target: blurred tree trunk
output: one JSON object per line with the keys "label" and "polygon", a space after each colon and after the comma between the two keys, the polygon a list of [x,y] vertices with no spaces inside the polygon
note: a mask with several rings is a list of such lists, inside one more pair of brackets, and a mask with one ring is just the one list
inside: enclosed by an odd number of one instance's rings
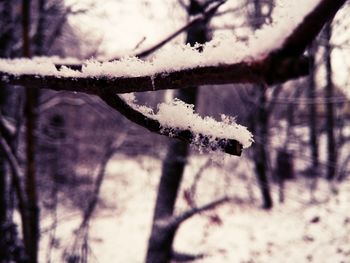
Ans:
{"label": "blurred tree trunk", "polygon": [[[2,30],[2,34],[0,36],[0,57],[7,57],[10,53],[10,46],[12,39],[12,16],[11,18],[12,8],[11,1],[8,0],[1,3],[1,19],[0,26]],[[7,176],[7,170],[6,172],[4,153],[0,151],[0,226],[4,223],[7,218],[7,194],[8,194],[6,186]],[[4,114],[4,109],[7,99],[7,92],[6,85],[0,83],[0,109],[1,113],[0,117],[2,118]],[[1,136],[5,136],[2,130],[1,132]],[[2,234],[0,231],[0,237]]]}
{"label": "blurred tree trunk", "polygon": [[[318,153],[317,128],[317,120],[316,103],[309,103],[309,137],[312,156],[312,173],[315,173],[316,177],[318,173],[319,160]],[[315,56],[317,49],[316,43],[313,43],[309,49],[309,54],[311,59],[312,59],[310,71],[309,84],[307,91],[308,100],[312,101],[316,98],[316,65]]]}
{"label": "blurred tree trunk", "polygon": [[[146,258],[146,263],[163,263],[170,262],[172,257],[172,247],[177,228],[168,229],[160,227],[160,222],[169,218],[173,215],[177,196],[181,183],[183,174],[187,160],[189,149],[189,147],[185,142],[174,140],[169,144],[167,154],[163,163],[162,172],[157,197],[152,226],[152,230],[150,236]],[[193,46],[194,44],[198,43],[203,44],[208,41],[208,28],[208,21],[205,21],[188,29],[186,42]],[[189,104],[196,104],[197,94],[197,87],[186,89],[181,89],[176,92],[176,98],[177,98]],[[200,3],[195,0],[191,0],[188,9],[188,14],[191,16],[199,14],[203,11]]]}
{"label": "blurred tree trunk", "polygon": [[44,45],[46,37],[45,30],[46,19],[46,15],[45,8],[46,0],[38,0],[38,14],[39,18],[38,20],[37,29],[34,40],[34,48],[35,46],[34,54],[38,56],[40,56],[44,55],[45,51],[44,50]]}
{"label": "blurred tree trunk", "polygon": [[[27,229],[25,237],[25,245],[28,256],[31,263],[36,263],[38,260],[39,228],[39,208],[37,202],[35,155],[35,136],[34,134],[36,118],[35,113],[35,108],[38,93],[33,89],[26,89],[26,101],[25,105],[26,125],[26,168],[27,166],[26,175],[26,181],[25,181],[27,200],[27,217],[26,219]],[[30,28],[31,18],[30,16],[31,0],[22,0],[22,29],[23,51],[23,57],[31,57],[30,44]]]}
{"label": "blurred tree trunk", "polygon": [[[293,128],[295,124],[295,115],[294,117],[295,109],[295,103],[289,103],[286,110],[287,119],[286,138],[285,143],[282,149],[277,152],[276,163],[276,178],[279,185],[279,201],[283,203],[285,199],[284,190],[284,182],[287,180],[291,180],[295,178],[294,165],[293,156],[293,152],[290,151],[290,144],[295,141],[295,137]],[[295,100],[299,98],[303,91],[303,86],[299,86],[293,91],[293,95],[291,96],[291,100]]]}
{"label": "blurred tree trunk", "polygon": [[[9,251],[9,245],[6,238],[10,233],[7,227],[9,222],[9,197],[10,193],[8,187],[8,178],[9,173],[6,167],[5,154],[3,151],[0,151],[0,262],[9,262],[10,258]],[[10,0],[2,1],[1,6],[1,10],[0,17],[1,15],[0,27],[2,31],[0,38],[0,57],[8,57],[10,53],[10,48],[12,40],[12,31],[13,27],[11,14],[12,12],[12,5]],[[4,117],[6,109],[6,104],[8,97],[8,90],[5,84],[0,84],[0,111],[1,113],[0,118]],[[5,138],[5,133],[2,126],[0,136]]]}
{"label": "blurred tree trunk", "polygon": [[332,76],[333,72],[332,68],[331,59],[332,50],[331,43],[332,29],[331,22],[326,24],[324,31],[324,37],[326,42],[325,45],[325,51],[324,56],[326,68],[326,97],[329,101],[326,105],[326,120],[327,142],[327,151],[328,155],[327,166],[327,174],[326,176],[328,180],[333,180],[336,174],[337,156],[335,137],[334,132],[335,128],[334,113],[334,104],[330,101],[334,96],[334,86]]}
{"label": "blurred tree trunk", "polygon": [[[256,105],[257,115],[254,111],[251,121],[250,128],[253,133],[257,139],[257,142],[254,148],[254,157],[255,169],[257,174],[257,178],[262,197],[263,203],[263,208],[268,209],[272,208],[273,204],[272,198],[270,193],[270,189],[268,177],[267,172],[268,174],[268,157],[266,148],[268,145],[268,134],[269,118],[269,114],[267,110],[267,101],[266,88],[264,84],[260,84],[256,89],[257,95],[254,91],[254,96],[258,96],[258,105]],[[265,18],[264,14],[262,13],[262,9],[265,2],[258,0],[254,0],[252,4],[253,4],[253,11],[251,17],[251,23],[252,27],[256,30],[260,28],[264,24]],[[268,1],[269,8],[273,8],[273,1]]]}
{"label": "blurred tree trunk", "polygon": [[259,94],[259,98],[257,107],[259,112],[255,116],[252,125],[256,126],[251,130],[255,132],[255,135],[259,140],[257,143],[254,150],[254,155],[255,169],[257,173],[257,177],[259,186],[261,191],[263,203],[263,208],[268,209],[272,208],[273,204],[272,198],[270,193],[270,189],[268,177],[268,169],[267,165],[268,163],[268,159],[266,147],[268,146],[268,128],[269,124],[268,117],[269,119],[268,113],[266,107],[266,87],[260,86]]}
{"label": "blurred tree trunk", "polygon": [[[8,249],[5,243],[5,238],[4,238],[7,234],[5,228],[8,218],[8,199],[7,176],[8,174],[6,170],[6,166],[4,153],[1,150],[0,155],[0,262],[5,262],[8,257],[7,252],[8,254]],[[4,99],[6,99],[6,93],[5,86],[0,84],[0,103],[1,111],[4,103]],[[3,134],[1,131],[1,136],[3,136]]]}

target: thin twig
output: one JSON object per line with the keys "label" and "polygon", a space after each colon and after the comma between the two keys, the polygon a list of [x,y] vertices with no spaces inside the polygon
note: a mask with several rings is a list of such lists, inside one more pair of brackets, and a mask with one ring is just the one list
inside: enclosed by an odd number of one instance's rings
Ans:
{"label": "thin twig", "polygon": [[221,198],[204,205],[199,207],[195,207],[189,210],[188,210],[177,216],[173,216],[168,222],[168,227],[172,228],[173,227],[178,227],[181,223],[197,214],[210,210],[220,205],[230,201],[231,200],[229,197],[225,196],[226,197]]}
{"label": "thin twig", "polygon": [[[186,31],[188,29],[209,19],[216,11],[225,1],[218,1],[218,3],[212,6],[203,12],[201,16],[198,16],[192,20],[184,26],[180,28],[176,31],[155,45],[141,52],[136,54],[135,56],[139,58],[143,58],[153,53],[182,33]],[[121,58],[115,58],[109,61],[119,60]]]}

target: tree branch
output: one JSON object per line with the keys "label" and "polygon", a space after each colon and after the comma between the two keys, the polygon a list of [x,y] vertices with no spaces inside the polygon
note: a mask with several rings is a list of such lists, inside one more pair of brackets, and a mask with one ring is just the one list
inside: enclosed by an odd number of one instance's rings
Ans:
{"label": "tree branch", "polygon": [[107,165],[120,146],[124,143],[126,135],[125,133],[124,133],[119,136],[114,144],[112,143],[114,142],[108,142],[108,144],[105,148],[107,149],[102,157],[102,158],[99,165],[99,170],[95,180],[93,189],[90,195],[90,200],[86,209],[84,212],[82,221],[78,229],[82,229],[89,226],[88,225],[88,224],[94,212],[99,199],[100,192],[102,184],[105,178]]}
{"label": "tree branch", "polygon": [[99,168],[99,173],[98,171],[97,177],[94,183],[94,187],[92,193],[89,195],[91,196],[87,207],[83,215],[82,221],[80,224],[79,229],[83,229],[83,228],[87,227],[88,224],[95,210],[97,203],[99,199],[100,189],[106,173],[106,168],[109,161],[115,152],[113,148],[109,147],[102,158]]}
{"label": "tree branch", "polygon": [[185,141],[185,142],[194,144],[201,147],[209,147],[213,150],[219,150],[229,154],[234,155],[240,156],[242,152],[242,145],[237,141],[232,139],[224,138],[212,138],[209,136],[204,134],[200,134],[197,136],[190,130],[179,129],[176,127],[171,128],[163,127],[159,121],[147,116],[140,112],[136,110],[118,96],[113,93],[107,92],[101,92],[99,96],[105,103],[122,114],[128,119],[133,122],[141,126],[146,128],[150,131],[153,132],[170,137],[176,138]]}
{"label": "tree branch", "polygon": [[108,77],[104,76],[76,77],[50,76],[30,74],[16,75],[9,73],[0,71],[0,81],[12,85],[21,85],[32,88],[72,91],[98,95],[102,92],[124,93],[186,88],[195,86],[246,83],[265,83],[269,85],[284,82],[288,80],[302,76],[307,75],[309,67],[308,59],[306,57],[298,58],[273,58],[269,56],[265,59],[261,61],[249,62],[244,62],[228,65],[209,66],[186,69],[167,73],[162,72],[151,76],[129,77]]}
{"label": "tree branch", "polygon": [[[206,10],[199,16],[190,21],[190,22],[173,33],[155,45],[135,55],[136,57],[141,58],[147,57],[149,55],[153,53],[172,40],[176,37],[190,28],[198,24],[199,24],[208,19],[215,14],[215,13],[220,6],[226,2],[221,0],[221,1],[215,0],[219,2],[217,3]],[[121,59],[120,58],[116,58],[109,61],[117,60]]]}
{"label": "tree branch", "polygon": [[183,213],[177,216],[172,217],[171,220],[168,221],[168,227],[172,228],[172,227],[176,228],[183,222],[188,219],[197,214],[214,208],[218,206],[231,200],[229,197],[224,197],[209,203],[200,207],[196,207],[186,211]]}
{"label": "tree branch", "polygon": [[0,111],[0,132],[6,140],[9,140],[14,137],[17,131],[15,125],[5,118]]}
{"label": "tree branch", "polygon": [[331,21],[337,12],[343,5],[347,0],[322,0],[304,19],[296,28],[290,36],[286,38],[281,48],[277,50],[276,55],[280,56],[289,57],[294,57],[302,55],[306,49],[312,42],[320,32],[325,24],[329,21]]}
{"label": "tree branch", "polygon": [[194,262],[192,261],[202,259],[207,255],[202,253],[198,254],[194,254],[184,253],[172,250],[172,260],[179,263],[180,262]]}

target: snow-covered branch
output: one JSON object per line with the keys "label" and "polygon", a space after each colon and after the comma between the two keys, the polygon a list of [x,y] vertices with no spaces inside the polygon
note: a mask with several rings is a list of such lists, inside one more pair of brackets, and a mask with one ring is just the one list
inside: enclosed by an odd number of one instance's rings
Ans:
{"label": "snow-covered branch", "polygon": [[[219,137],[212,135],[193,131],[192,127],[184,128],[182,127],[166,126],[159,120],[157,120],[155,116],[148,115],[141,111],[136,109],[131,105],[117,95],[107,92],[100,94],[101,99],[108,105],[119,112],[131,121],[139,125],[148,129],[149,131],[170,137],[179,139],[192,144],[202,147],[207,147],[213,150],[219,150],[232,155],[241,155],[243,143],[235,139],[223,137]],[[177,125],[175,121],[173,125]]]}
{"label": "snow-covered branch", "polygon": [[[300,57],[308,46],[320,31],[325,23],[331,19],[339,8],[344,4],[345,0],[322,0],[316,5],[284,40],[278,40],[280,46],[261,45],[263,49],[256,48],[251,50],[241,43],[235,43],[231,40],[212,42],[205,46],[202,53],[197,52],[196,48],[178,46],[158,52],[150,61],[142,61],[135,57],[128,57],[117,61],[101,63],[94,61],[86,62],[80,71],[67,68],[61,65],[57,66],[49,61],[13,60],[0,60],[0,80],[5,83],[30,87],[75,91],[98,95],[102,89],[117,93],[137,92],[167,89],[176,89],[202,85],[240,83],[265,83],[269,85],[282,82],[308,74],[308,63],[306,57]],[[261,34],[251,40],[260,43],[264,43],[264,36],[266,40],[267,35]],[[255,47],[260,45],[256,44],[249,44]],[[71,68],[79,68],[75,65]],[[269,33],[273,32],[270,28]]]}
{"label": "snow-covered branch", "polygon": [[[8,61],[4,60],[0,60],[0,81],[12,85],[21,85],[32,88],[73,91],[99,95],[100,91],[109,91],[115,93],[124,93],[186,88],[195,86],[221,84],[248,83],[263,83],[272,84],[284,82],[291,79],[306,75],[308,72],[309,65],[306,58],[291,58],[275,59],[275,57],[268,57],[267,59],[251,62],[241,62],[228,65],[205,66],[185,69],[167,72],[154,73],[144,76],[128,76],[127,75],[117,77],[107,71],[98,63],[88,64],[85,69],[96,72],[105,70],[106,74],[97,75],[65,69],[57,70],[53,69],[54,65],[47,65],[32,63],[27,60],[19,60],[15,70],[11,71],[10,67],[6,65]],[[25,63],[32,64],[28,66],[28,71],[24,70],[20,72],[21,64]],[[118,67],[118,62],[108,62],[111,68],[114,66]],[[126,70],[130,69],[133,65],[126,65]],[[47,72],[50,67],[52,68],[52,72]],[[44,74],[39,70],[46,70]]]}
{"label": "snow-covered branch", "polygon": [[[148,62],[139,60],[135,57],[128,57],[112,63],[87,62],[82,66],[81,71],[71,70],[59,63],[58,70],[52,62],[41,63],[22,60],[1,60],[0,67],[1,81],[15,84],[36,86],[43,88],[64,89],[60,83],[64,82],[67,86],[76,85],[72,90],[93,93],[93,89],[86,88],[90,83],[93,87],[107,85],[107,89],[115,86],[114,93],[146,91],[171,88],[181,88],[193,85],[264,82],[270,85],[307,74],[307,64],[305,59],[298,59],[320,31],[325,23],[330,20],[347,0],[322,0],[317,5],[308,3],[313,8],[300,23],[296,24],[294,30],[288,29],[287,35],[282,37],[288,23],[280,26],[283,22],[264,31],[260,32],[249,41],[248,48],[242,43],[236,43],[231,39],[222,44],[215,40],[204,47],[202,53],[197,52],[196,48],[177,47],[166,50]],[[265,44],[272,33],[282,34],[272,44]],[[79,68],[75,63],[71,68]],[[215,12],[218,6],[213,6]],[[204,19],[207,13],[200,17]],[[277,32],[272,32],[275,26]],[[48,85],[60,86],[55,88]],[[137,88],[141,84],[143,88]]]}

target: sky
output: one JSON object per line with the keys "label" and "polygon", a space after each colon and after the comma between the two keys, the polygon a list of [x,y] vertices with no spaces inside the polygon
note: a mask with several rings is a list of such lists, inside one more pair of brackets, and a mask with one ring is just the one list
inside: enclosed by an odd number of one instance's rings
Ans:
{"label": "sky", "polygon": [[99,0],[95,1],[89,0],[66,0],[66,5],[73,5],[77,8],[86,8],[90,9],[87,15],[71,16],[69,22],[79,29],[83,35],[92,36],[102,41],[100,49],[105,56],[117,56],[133,49],[141,42],[141,47],[151,45],[166,36],[185,23],[186,19],[184,11],[174,0],[170,1],[154,0],[150,1],[134,0]]}

